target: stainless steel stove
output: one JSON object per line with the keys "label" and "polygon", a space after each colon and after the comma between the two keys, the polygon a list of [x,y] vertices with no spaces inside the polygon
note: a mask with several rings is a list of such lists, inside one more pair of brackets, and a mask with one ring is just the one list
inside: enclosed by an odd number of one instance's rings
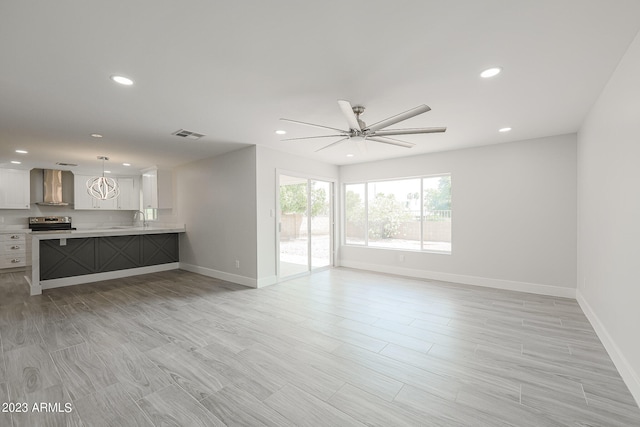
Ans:
{"label": "stainless steel stove", "polygon": [[29,217],[29,228],[34,232],[50,232],[54,231],[56,232],[76,230],[72,226],[72,218],[68,216],[47,216],[45,217]]}

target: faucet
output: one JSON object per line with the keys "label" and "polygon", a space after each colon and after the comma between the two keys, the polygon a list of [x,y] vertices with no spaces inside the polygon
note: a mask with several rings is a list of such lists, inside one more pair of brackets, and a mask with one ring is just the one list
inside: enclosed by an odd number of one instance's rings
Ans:
{"label": "faucet", "polygon": [[134,217],[133,219],[135,220],[139,212],[139,214],[141,214],[143,222],[143,227],[148,227],[149,225],[146,220],[146,218],[144,212],[139,210],[139,211],[134,212]]}

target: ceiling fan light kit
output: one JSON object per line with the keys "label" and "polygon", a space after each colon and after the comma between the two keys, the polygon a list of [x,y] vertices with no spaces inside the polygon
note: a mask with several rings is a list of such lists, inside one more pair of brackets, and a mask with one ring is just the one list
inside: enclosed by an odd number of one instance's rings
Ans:
{"label": "ceiling fan light kit", "polygon": [[118,198],[120,191],[117,181],[113,178],[105,177],[104,162],[105,160],[109,160],[109,158],[105,156],[98,156],[97,158],[103,162],[103,171],[102,176],[94,177],[87,180],[86,185],[88,194],[92,197],[99,200],[108,200]]}
{"label": "ceiling fan light kit", "polygon": [[316,150],[316,152],[329,148],[343,142],[353,139],[361,150],[364,149],[364,141],[369,140],[376,142],[408,148],[415,146],[414,143],[403,141],[393,138],[388,138],[390,136],[434,133],[446,132],[446,127],[417,128],[409,129],[384,129],[400,122],[432,110],[426,105],[421,105],[368,126],[359,116],[364,112],[365,107],[360,105],[352,106],[350,102],[345,100],[338,100],[339,106],[349,126],[349,130],[345,130],[316,124],[281,118],[280,120],[297,124],[332,130],[338,132],[337,134],[283,139],[285,141],[325,138],[340,138],[340,139]]}

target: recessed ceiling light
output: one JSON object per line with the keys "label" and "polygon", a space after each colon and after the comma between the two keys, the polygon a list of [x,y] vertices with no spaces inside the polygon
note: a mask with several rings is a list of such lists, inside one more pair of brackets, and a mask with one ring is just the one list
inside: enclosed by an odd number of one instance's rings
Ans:
{"label": "recessed ceiling light", "polygon": [[346,157],[354,157],[354,154],[347,154]]}
{"label": "recessed ceiling light", "polygon": [[484,78],[488,78],[493,77],[500,73],[503,70],[499,67],[495,67],[484,70],[480,75],[480,76]]}
{"label": "recessed ceiling light", "polygon": [[92,133],[90,136],[94,138],[102,138],[103,136],[103,135],[95,133]]}
{"label": "recessed ceiling light", "polygon": [[123,166],[131,166],[131,164],[129,163],[122,163]]}
{"label": "recessed ceiling light", "polygon": [[287,133],[285,130],[276,130],[275,133],[279,135],[283,135]]}
{"label": "recessed ceiling light", "polygon": [[133,85],[134,81],[129,78],[122,76],[116,75],[112,75],[110,78],[115,82],[126,86]]}
{"label": "recessed ceiling light", "polygon": [[505,127],[498,130],[498,131],[502,133],[508,132],[512,130],[512,128],[510,127]]}
{"label": "recessed ceiling light", "polygon": [[29,152],[25,150],[21,150],[19,149],[14,151],[17,153],[22,154],[26,154]]}
{"label": "recessed ceiling light", "polygon": [[19,161],[11,161],[12,164],[21,164],[21,162]]}

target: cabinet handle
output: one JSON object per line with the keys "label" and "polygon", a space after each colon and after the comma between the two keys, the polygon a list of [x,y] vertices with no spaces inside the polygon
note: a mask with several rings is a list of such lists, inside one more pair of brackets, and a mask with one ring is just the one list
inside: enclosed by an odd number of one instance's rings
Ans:
{"label": "cabinet handle", "polygon": [[12,234],[11,239],[18,239],[21,237],[18,235],[13,235]]}
{"label": "cabinet handle", "polygon": [[13,259],[10,261],[13,263],[17,263],[21,262],[21,260],[17,258]]}
{"label": "cabinet handle", "polygon": [[16,246],[12,246],[11,249],[20,249],[20,246],[14,245]]}

